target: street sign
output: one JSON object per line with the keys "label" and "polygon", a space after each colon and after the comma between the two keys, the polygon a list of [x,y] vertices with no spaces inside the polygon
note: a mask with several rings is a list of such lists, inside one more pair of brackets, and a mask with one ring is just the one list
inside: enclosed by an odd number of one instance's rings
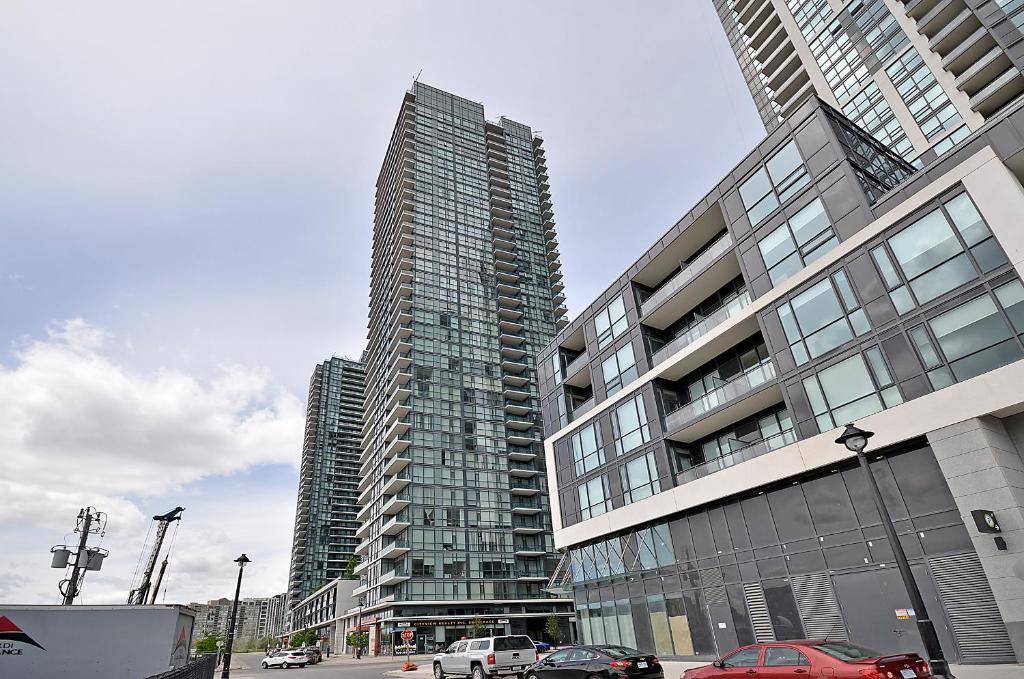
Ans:
{"label": "street sign", "polygon": [[509,619],[498,619],[497,622],[497,624],[509,624]]}
{"label": "street sign", "polygon": [[402,639],[407,642],[414,640],[415,636],[415,632],[412,630],[403,630],[401,634]]}
{"label": "street sign", "polygon": [[406,621],[404,622],[398,622],[396,623],[396,627],[401,628],[407,628],[411,627],[411,622]]}

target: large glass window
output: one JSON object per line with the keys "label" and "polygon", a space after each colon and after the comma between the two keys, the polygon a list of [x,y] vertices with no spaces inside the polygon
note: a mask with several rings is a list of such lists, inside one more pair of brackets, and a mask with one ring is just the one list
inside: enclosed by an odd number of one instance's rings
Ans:
{"label": "large glass window", "polygon": [[962,192],[887,240],[889,250],[883,245],[874,248],[871,253],[889,292],[890,298],[899,313],[904,313],[914,307],[914,297],[919,304],[924,304],[978,277],[979,273],[987,273],[1006,263],[1006,257],[968,195]]}
{"label": "large glass window", "polygon": [[623,297],[620,295],[600,311],[595,318],[595,328],[597,332],[598,347],[603,348],[628,327]]}
{"label": "large glass window", "polygon": [[591,423],[572,434],[570,441],[576,474],[582,475],[596,468],[605,462],[604,453],[601,443],[600,429],[596,423]]}
{"label": "large glass window", "polygon": [[841,270],[811,287],[778,307],[779,317],[787,337],[796,364],[801,365],[811,359],[820,356],[869,331],[869,322],[854,293],[845,272]]}
{"label": "large glass window", "polygon": [[627,463],[619,468],[625,504],[629,504],[661,492],[654,452],[650,452],[645,455]]}
{"label": "large glass window", "polygon": [[650,435],[644,403],[640,393],[614,409],[612,421],[616,452],[620,455],[634,449],[650,440]]}
{"label": "large glass window", "polygon": [[1021,348],[990,295],[984,295],[932,319],[928,323],[941,349],[956,380],[962,381],[1017,360],[1022,356]]}
{"label": "large glass window", "polygon": [[791,141],[767,161],[765,167],[759,169],[739,187],[740,195],[752,225],[756,225],[762,221],[780,205],[793,196],[800,189],[809,183],[809,178],[795,143]]}
{"label": "large glass window", "polygon": [[771,280],[775,284],[792,275],[833,248],[838,242],[827,214],[821,200],[815,199],[786,222],[763,238],[758,244]]}
{"label": "large glass window", "polygon": [[608,396],[610,396],[618,391],[625,385],[636,379],[638,375],[632,344],[628,344],[616,352],[601,364]]}
{"label": "large glass window", "polygon": [[611,510],[611,497],[606,475],[601,475],[578,486],[578,491],[581,519],[586,520],[600,515]]}
{"label": "large glass window", "polygon": [[820,432],[828,431],[836,426],[850,422],[902,403],[902,398],[878,347],[872,347],[863,355],[857,354],[802,381]]}

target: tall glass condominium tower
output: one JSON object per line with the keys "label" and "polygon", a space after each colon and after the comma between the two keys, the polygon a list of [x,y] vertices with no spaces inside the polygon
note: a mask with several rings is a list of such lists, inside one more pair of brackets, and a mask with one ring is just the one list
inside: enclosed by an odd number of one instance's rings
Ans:
{"label": "tall glass condominium tower", "polygon": [[289,609],[327,582],[343,575],[358,542],[355,534],[358,524],[356,517],[357,475],[359,464],[359,433],[362,422],[365,367],[362,363],[342,358],[333,357],[315,367],[310,380],[289,584]]}
{"label": "tall glass condominium tower", "polygon": [[399,627],[416,629],[419,652],[464,636],[474,618],[495,632],[540,632],[550,613],[570,614],[569,604],[544,593],[554,556],[539,421],[534,356],[567,321],[542,140],[527,126],[507,119],[487,122],[481,105],[417,82],[404,98],[377,184],[371,275],[366,401],[359,475],[359,587],[373,650],[386,651],[397,642]]}
{"label": "tall glass condominium tower", "polygon": [[1024,3],[1017,0],[770,0],[712,0],[768,132],[772,132],[805,101],[815,94],[918,167],[953,147],[1024,91],[1024,33]]}

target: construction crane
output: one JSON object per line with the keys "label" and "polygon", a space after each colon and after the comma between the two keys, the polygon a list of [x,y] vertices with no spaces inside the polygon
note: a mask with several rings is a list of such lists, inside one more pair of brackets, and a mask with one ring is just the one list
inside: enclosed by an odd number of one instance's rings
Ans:
{"label": "construction crane", "polygon": [[127,601],[128,605],[154,604],[169,560],[164,558],[154,587],[151,588],[151,578],[162,547],[163,540],[168,527],[171,523],[180,520],[180,515],[185,509],[179,506],[165,514],[153,516],[153,520],[157,522],[157,530],[154,544],[138,587],[130,591]]}

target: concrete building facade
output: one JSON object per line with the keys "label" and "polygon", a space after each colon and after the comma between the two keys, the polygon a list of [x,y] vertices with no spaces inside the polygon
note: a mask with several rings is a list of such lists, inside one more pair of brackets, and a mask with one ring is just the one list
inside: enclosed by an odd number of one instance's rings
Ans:
{"label": "concrete building facade", "polygon": [[[234,636],[235,640],[251,640],[275,637],[279,628],[283,625],[285,594],[261,598],[247,598],[240,600],[238,610]],[[233,600],[226,598],[222,598],[202,603],[191,603],[187,605],[196,612],[195,628],[197,637],[214,634],[226,637],[229,629]]]}
{"label": "concrete building facade", "polygon": [[372,648],[383,653],[394,647],[402,627],[415,627],[418,650],[430,650],[465,635],[471,619],[485,619],[494,631],[539,634],[550,614],[571,615],[570,606],[543,591],[556,559],[549,520],[534,356],[566,322],[562,279],[542,140],[527,126],[505,118],[488,122],[482,105],[417,82],[404,97],[377,184],[370,290],[366,399],[359,473],[359,588],[371,626]]}
{"label": "concrete building facade", "polygon": [[[918,170],[816,97],[807,100],[554,339],[539,358],[555,545],[566,554],[551,583],[573,597],[583,642],[625,644],[668,657],[709,658],[754,641],[830,636],[888,650],[923,651],[912,611],[862,474],[850,452],[833,442],[848,421],[876,433],[870,448],[873,468],[949,659],[965,664],[1024,660],[1024,295],[1024,188],[1024,101],[1006,106],[951,151]],[[995,511],[1007,549],[1003,550],[971,519],[975,509]]]}
{"label": "concrete building facade", "polygon": [[713,0],[716,9],[766,128],[772,132],[809,97],[816,95],[904,157],[921,167],[954,146],[1024,91],[1024,36],[1020,28],[1024,23],[1021,3],[1013,0]]}
{"label": "concrete building facade", "polygon": [[289,585],[289,606],[293,606],[328,582],[344,575],[359,541],[354,535],[358,526],[356,504],[359,463],[359,432],[362,424],[365,365],[360,362],[333,356],[315,368],[310,380],[300,473]]}

